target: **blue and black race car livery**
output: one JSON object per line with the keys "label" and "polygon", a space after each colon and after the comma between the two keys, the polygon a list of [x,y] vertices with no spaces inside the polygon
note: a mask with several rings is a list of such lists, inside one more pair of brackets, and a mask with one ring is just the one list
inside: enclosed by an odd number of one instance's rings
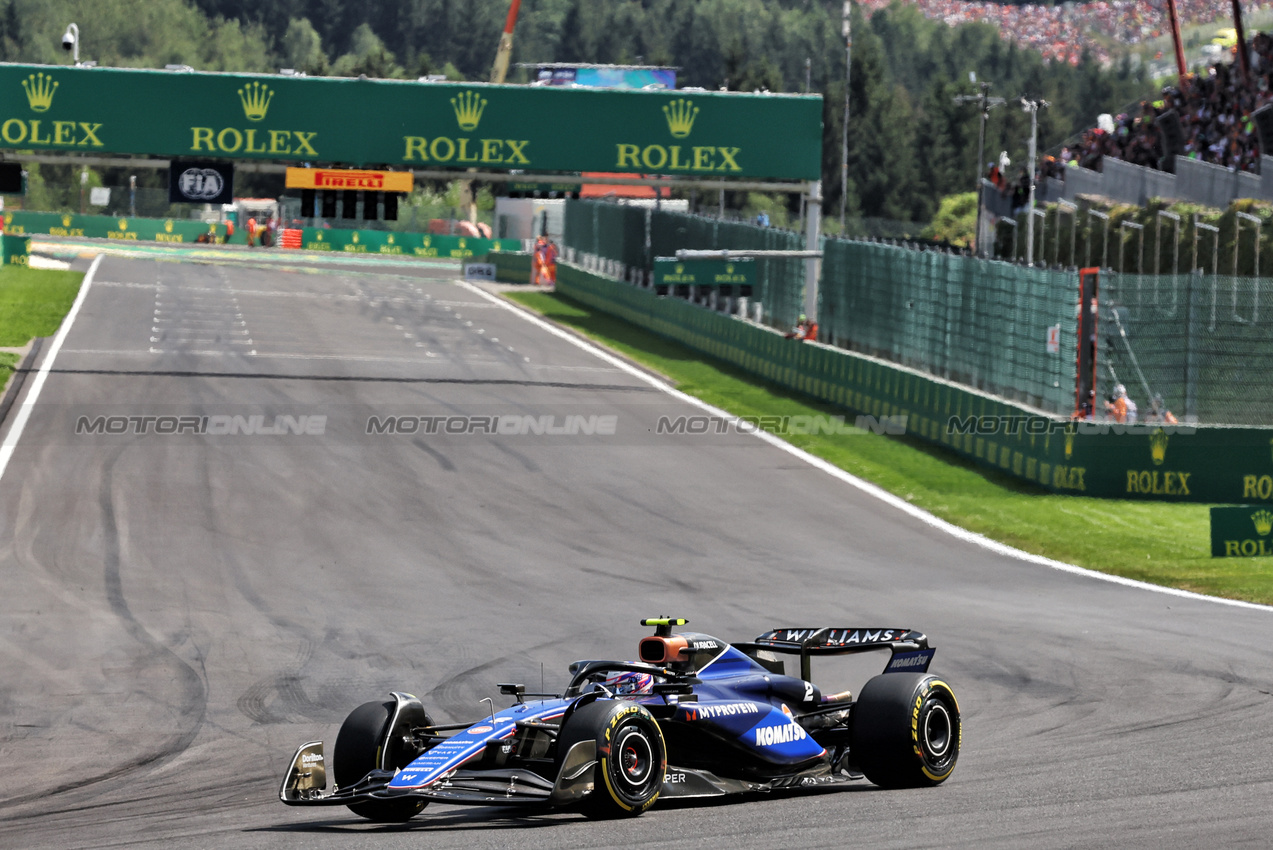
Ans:
{"label": "blue and black race car livery", "polygon": [[[927,671],[935,653],[923,633],[903,628],[775,628],[748,642],[730,643],[705,634],[672,630],[687,623],[683,618],[643,619],[657,630],[639,641],[637,661],[579,661],[570,665],[570,682],[560,694],[528,694],[521,684],[499,685],[501,693],[514,698],[514,705],[470,723],[437,725],[414,695],[394,692],[390,699],[362,704],[343,723],[333,752],[335,788],[327,789],[327,761],[321,740],[297,749],[280,788],[280,800],[289,805],[343,805],[373,821],[402,821],[419,813],[428,802],[576,808],[595,816],[637,815],[661,798],[706,797],[868,780],[884,787],[936,786],[952,774],[961,744],[960,710],[950,685]],[[811,680],[813,658],[883,649],[891,651],[884,673],[871,678],[856,697],[849,691],[826,693]]]}

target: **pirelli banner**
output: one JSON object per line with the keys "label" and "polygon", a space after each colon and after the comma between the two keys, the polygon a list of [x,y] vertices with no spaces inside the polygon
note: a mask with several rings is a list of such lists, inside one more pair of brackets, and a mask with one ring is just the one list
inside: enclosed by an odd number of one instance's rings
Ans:
{"label": "pirelli banner", "polygon": [[782,180],[814,180],[821,176],[822,96],[673,91],[643,91],[223,74],[0,64],[0,148],[104,154],[123,153],[191,159],[253,159],[362,165],[374,163],[424,169],[449,168],[559,172],[591,171]]}
{"label": "pirelli banner", "polygon": [[344,169],[288,168],[285,177],[285,188],[328,190],[353,190],[407,193],[412,191],[414,179],[410,171],[392,172]]}

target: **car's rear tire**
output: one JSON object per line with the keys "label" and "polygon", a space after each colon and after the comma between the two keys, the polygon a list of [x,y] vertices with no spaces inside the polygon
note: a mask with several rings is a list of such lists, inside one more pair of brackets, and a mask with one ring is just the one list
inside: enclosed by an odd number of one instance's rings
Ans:
{"label": "car's rear tire", "polygon": [[[382,763],[389,768],[404,768],[416,757],[416,753],[404,747],[399,734],[393,734],[386,728],[392,720],[396,704],[392,701],[365,703],[353,711],[343,723],[337,737],[334,750],[334,776],[337,787],[347,787],[358,782],[371,771],[380,768]],[[360,816],[376,822],[402,822],[410,819],[424,808],[428,801],[420,798],[404,798],[399,800],[376,800],[347,805],[350,810]],[[400,718],[399,727],[405,721],[413,720],[420,725],[429,725],[427,714],[420,718]],[[385,745],[390,748],[383,763],[381,750]]]}
{"label": "car's rear tire", "polygon": [[602,699],[577,709],[567,720],[558,738],[557,749],[559,762],[572,746],[584,740],[596,740],[595,788],[581,804],[581,810],[590,817],[599,818],[633,817],[641,814],[653,805],[661,792],[667,769],[666,746],[658,723],[645,708],[635,703]]}
{"label": "car's rear tire", "polygon": [[953,771],[959,754],[962,729],[958,704],[949,685],[936,676],[917,673],[887,673],[875,677],[866,684],[853,708],[850,758],[870,781],[882,787],[895,788],[934,786],[946,780]]}

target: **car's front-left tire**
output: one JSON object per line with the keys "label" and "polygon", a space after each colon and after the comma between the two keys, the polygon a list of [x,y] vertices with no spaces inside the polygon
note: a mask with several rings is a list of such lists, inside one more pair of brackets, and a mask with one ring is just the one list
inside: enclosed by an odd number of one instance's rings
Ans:
{"label": "car's front-left tire", "polygon": [[[382,769],[405,768],[418,755],[403,744],[401,735],[387,727],[394,719],[396,703],[391,701],[365,703],[350,713],[342,725],[337,737],[334,750],[334,774],[337,787],[343,788],[357,783],[373,770]],[[429,801],[419,798],[410,797],[396,800],[373,800],[347,805],[350,810],[360,816],[376,822],[404,822],[420,812]],[[399,718],[398,727],[413,720],[422,725],[430,725],[427,713],[420,718]]]}
{"label": "car's front-left tire", "polygon": [[653,805],[661,792],[667,768],[666,745],[657,722],[645,708],[635,703],[616,700],[599,700],[577,709],[567,720],[558,739],[558,758],[563,759],[573,745],[586,740],[595,740],[597,761],[595,768],[594,790],[583,802],[582,809],[588,816],[598,818],[632,817],[641,814]]}

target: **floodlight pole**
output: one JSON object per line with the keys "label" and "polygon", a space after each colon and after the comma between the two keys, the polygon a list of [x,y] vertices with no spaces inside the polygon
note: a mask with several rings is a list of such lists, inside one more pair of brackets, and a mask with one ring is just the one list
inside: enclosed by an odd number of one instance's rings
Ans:
{"label": "floodlight pole", "polygon": [[[818,253],[819,249],[822,206],[821,179],[808,183],[807,211],[806,247],[808,251]],[[818,290],[820,267],[820,254],[813,256],[808,256],[805,261],[805,306],[803,312],[810,321],[817,322]]]}
{"label": "floodlight pole", "polygon": [[841,194],[840,213],[840,227],[841,237],[846,233],[846,220],[849,118],[850,95],[851,49],[852,45],[850,16],[851,12],[851,0],[844,0],[842,16],[842,31],[846,47],[846,64],[842,148]]}
{"label": "floodlight pole", "polygon": [[1137,230],[1139,234],[1138,261],[1136,274],[1143,274],[1143,250],[1144,234],[1143,225],[1135,222],[1125,220],[1119,223],[1119,236],[1120,240],[1119,253],[1120,273],[1125,273],[1124,251],[1125,229],[1129,228]]}
{"label": "floodlight pole", "polygon": [[981,246],[982,203],[984,183],[981,163],[984,157],[984,145],[986,126],[990,110],[1006,102],[1001,98],[987,96],[992,83],[983,81],[980,85],[981,91],[976,95],[959,95],[954,98],[955,103],[974,102],[979,104],[980,123],[978,152],[975,170],[977,210],[973,244],[975,256],[984,256]]}
{"label": "floodlight pole", "polygon": [[1161,240],[1161,227],[1163,217],[1172,220],[1174,224],[1173,244],[1174,248],[1173,267],[1173,276],[1177,273],[1178,269],[1179,238],[1180,218],[1178,214],[1163,210],[1158,210],[1156,215],[1155,254],[1154,272],[1155,276],[1160,274]]}
{"label": "floodlight pole", "polygon": [[[1040,220],[1040,261],[1042,265],[1046,266],[1046,210],[1042,209],[1033,209],[1031,213],[1031,218],[1038,217]],[[1033,267],[1033,254],[1031,254],[1029,264]]]}
{"label": "floodlight pole", "polygon": [[[1075,254],[1078,205],[1064,199],[1059,199],[1057,203],[1058,207],[1057,217],[1058,219],[1058,232],[1060,227],[1060,216],[1063,211],[1068,211],[1071,215],[1071,234],[1069,260],[1070,265],[1077,267],[1077,262]],[[1056,261],[1059,266],[1059,232],[1058,235],[1056,255]]]}
{"label": "floodlight pole", "polygon": [[1037,139],[1037,115],[1039,108],[1045,108],[1050,104],[1040,99],[1030,100],[1023,97],[1021,101],[1023,109],[1031,114],[1031,133],[1028,150],[1029,214],[1027,218],[1027,249],[1028,265],[1033,267],[1033,224],[1035,205],[1036,179],[1035,180]]}
{"label": "floodlight pole", "polygon": [[1091,235],[1091,218],[1094,216],[1103,220],[1104,222],[1102,242],[1102,256],[1100,268],[1106,268],[1107,264],[1107,252],[1109,220],[1108,214],[1089,208],[1087,212],[1089,225],[1086,254],[1087,258],[1085,265],[1090,265],[1091,245],[1090,247]]}

